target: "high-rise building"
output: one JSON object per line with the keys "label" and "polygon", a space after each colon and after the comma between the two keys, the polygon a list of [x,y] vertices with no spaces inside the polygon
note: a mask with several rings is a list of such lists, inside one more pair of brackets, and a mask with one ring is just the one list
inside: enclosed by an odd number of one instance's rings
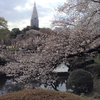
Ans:
{"label": "high-rise building", "polygon": [[31,19],[31,27],[37,27],[38,29],[39,25],[38,14],[36,7],[36,3],[34,1],[34,6]]}

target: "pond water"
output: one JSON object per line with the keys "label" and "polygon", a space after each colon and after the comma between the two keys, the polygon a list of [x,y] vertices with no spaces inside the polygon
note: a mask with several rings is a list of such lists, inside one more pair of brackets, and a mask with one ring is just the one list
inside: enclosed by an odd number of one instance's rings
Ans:
{"label": "pond water", "polygon": [[8,93],[9,91],[8,92],[9,87],[13,81],[13,79],[8,79],[4,80],[1,80],[0,83],[0,95]]}
{"label": "pond water", "polygon": [[9,93],[10,92],[19,91],[19,90],[28,88],[31,89],[39,88],[52,90],[63,91],[67,91],[67,85],[66,87],[67,81],[67,75],[66,77],[64,76],[57,76],[60,78],[56,79],[53,79],[53,80],[46,83],[42,83],[38,81],[33,81],[35,80],[31,81],[33,80],[29,81],[31,82],[27,81],[29,82],[23,85],[23,83],[13,84],[15,83],[14,80],[15,79],[5,79],[1,80],[0,78],[1,82],[0,80],[0,95]]}

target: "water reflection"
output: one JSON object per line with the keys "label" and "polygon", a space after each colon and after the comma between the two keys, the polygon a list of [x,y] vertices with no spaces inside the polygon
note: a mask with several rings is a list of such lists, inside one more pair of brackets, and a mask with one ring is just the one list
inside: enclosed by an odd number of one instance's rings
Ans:
{"label": "water reflection", "polygon": [[4,85],[6,81],[6,78],[2,79],[0,79],[0,91]]}
{"label": "water reflection", "polygon": [[0,80],[0,95],[5,94],[9,92],[8,89],[9,91],[9,86],[10,86],[13,80],[12,79],[8,79],[4,78],[4,80],[3,78],[1,82]]}
{"label": "water reflection", "polygon": [[62,91],[66,91],[67,90],[66,86],[66,82],[62,83],[58,83],[46,84],[41,84],[40,88],[45,89],[53,90]]}
{"label": "water reflection", "polygon": [[47,80],[48,79],[45,80],[44,78],[44,81],[38,80],[31,80],[33,79],[27,80],[24,82],[19,83],[15,82],[15,80],[14,79],[4,80],[1,82],[0,80],[0,95],[5,94],[11,92],[17,91],[28,88],[29,89],[33,89],[38,88],[47,89],[61,91],[66,91],[67,90],[66,86],[67,82],[67,75],[61,76],[56,75],[52,75],[52,77]]}

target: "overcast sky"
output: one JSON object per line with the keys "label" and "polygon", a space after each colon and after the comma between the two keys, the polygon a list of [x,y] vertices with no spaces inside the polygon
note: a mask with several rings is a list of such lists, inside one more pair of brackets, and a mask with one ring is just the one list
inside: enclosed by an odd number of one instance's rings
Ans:
{"label": "overcast sky", "polygon": [[[15,28],[19,28],[21,29],[25,27],[30,25],[30,20],[32,13],[34,4],[34,0],[0,0],[0,17],[4,17],[8,22],[8,28],[10,29]],[[39,25],[41,28],[44,27],[50,27],[50,25],[51,21],[54,16],[55,13],[56,15],[55,11],[55,7],[56,8],[64,3],[67,0],[35,0],[37,8],[39,19]]]}

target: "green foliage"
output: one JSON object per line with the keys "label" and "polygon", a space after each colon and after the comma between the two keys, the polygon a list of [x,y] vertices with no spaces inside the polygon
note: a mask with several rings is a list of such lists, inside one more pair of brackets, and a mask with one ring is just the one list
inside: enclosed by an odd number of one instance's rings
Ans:
{"label": "green foliage", "polygon": [[93,95],[94,100],[95,99],[100,99],[98,98],[99,96],[99,95],[96,91]]}
{"label": "green foliage", "polygon": [[2,29],[4,28],[0,29],[0,44],[5,45],[10,45],[11,43],[11,41],[9,37],[10,35],[10,31],[7,29]]}
{"label": "green foliage", "polygon": [[5,30],[7,27],[7,21],[2,17],[0,17],[0,29],[4,28]]}
{"label": "green foliage", "polygon": [[37,30],[41,29],[40,28],[33,26],[35,27],[28,26],[22,29],[22,33],[27,31],[31,29]]}
{"label": "green foliage", "polygon": [[19,49],[17,47],[11,46],[9,46],[6,48],[10,51],[18,51]]}
{"label": "green foliage", "polygon": [[100,64],[100,58],[94,58],[94,62],[97,64]]}
{"label": "green foliage", "polygon": [[31,27],[31,29],[38,30],[41,28],[35,26],[33,27]]}
{"label": "green foliage", "polygon": [[7,21],[2,17],[0,17],[0,45],[11,45],[11,41],[9,37],[10,36],[10,32],[7,28]]}
{"label": "green foliage", "polygon": [[87,100],[88,100],[84,93],[81,93],[80,96],[86,99]]}
{"label": "green foliage", "polygon": [[100,58],[93,58],[94,62],[94,63],[89,65],[89,67],[93,68],[91,70],[91,71],[93,75],[97,77],[100,76]]}
{"label": "green foliage", "polygon": [[16,38],[18,34],[21,34],[21,30],[20,32],[19,28],[13,28],[10,34],[10,38]]}
{"label": "green foliage", "polygon": [[100,76],[100,64],[96,64],[98,65],[93,66],[92,71],[93,69],[93,73],[94,73],[98,76]]}
{"label": "green foliage", "polygon": [[31,29],[31,28],[32,27],[28,26],[22,29],[22,33],[27,31]]}
{"label": "green foliage", "polygon": [[68,78],[68,88],[73,90],[74,93],[79,93],[77,94],[84,93],[91,92],[93,88],[93,80],[90,74],[86,71],[82,69],[76,69],[78,70],[73,70],[75,71],[71,72]]}
{"label": "green foliage", "polygon": [[100,95],[100,78],[96,78],[95,76],[94,81],[94,87],[93,87],[95,92],[99,93]]}

